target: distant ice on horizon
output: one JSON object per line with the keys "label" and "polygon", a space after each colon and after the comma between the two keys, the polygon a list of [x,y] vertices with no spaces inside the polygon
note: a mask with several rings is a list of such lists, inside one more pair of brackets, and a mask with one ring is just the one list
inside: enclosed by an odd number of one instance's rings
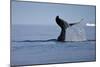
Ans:
{"label": "distant ice on horizon", "polygon": [[93,24],[87,23],[86,26],[95,26],[97,25]]}

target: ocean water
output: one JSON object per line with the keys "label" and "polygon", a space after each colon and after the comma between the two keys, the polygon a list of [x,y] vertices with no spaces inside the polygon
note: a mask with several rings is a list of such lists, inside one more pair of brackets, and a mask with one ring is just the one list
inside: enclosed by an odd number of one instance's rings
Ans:
{"label": "ocean water", "polygon": [[[60,33],[60,28],[58,26],[42,25],[12,25],[11,34],[11,65],[16,65],[14,66],[19,65],[17,66],[24,65],[30,65],[41,64],[58,63],[73,62],[90,61],[95,61],[96,59],[96,45],[95,41],[96,43],[95,34],[96,34],[95,31],[95,26],[86,26],[82,29],[86,30],[83,32],[86,33],[81,35],[86,37],[86,40],[84,41],[71,41],[69,40],[65,42],[57,42],[56,40]],[[66,36],[69,38],[73,36],[74,38],[74,35],[68,35],[70,36]]]}

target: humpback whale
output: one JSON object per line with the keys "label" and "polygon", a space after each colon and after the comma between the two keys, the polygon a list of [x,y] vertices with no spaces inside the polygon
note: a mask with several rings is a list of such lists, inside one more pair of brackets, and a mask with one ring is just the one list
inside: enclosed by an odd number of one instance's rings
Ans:
{"label": "humpback whale", "polygon": [[58,36],[57,41],[61,41],[61,42],[65,41],[66,31],[66,29],[76,24],[79,24],[77,23],[70,23],[70,24],[66,21],[62,20],[64,19],[59,18],[59,16],[56,16],[56,20],[55,18],[56,22],[61,29],[60,35]]}

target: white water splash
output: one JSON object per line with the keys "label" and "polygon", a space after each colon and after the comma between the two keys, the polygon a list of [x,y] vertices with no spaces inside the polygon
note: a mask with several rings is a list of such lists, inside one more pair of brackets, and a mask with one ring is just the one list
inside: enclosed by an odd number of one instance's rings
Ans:
{"label": "white water splash", "polygon": [[86,36],[84,27],[85,26],[81,25],[81,22],[80,24],[74,25],[66,30],[66,37],[65,41],[85,41],[86,40]]}

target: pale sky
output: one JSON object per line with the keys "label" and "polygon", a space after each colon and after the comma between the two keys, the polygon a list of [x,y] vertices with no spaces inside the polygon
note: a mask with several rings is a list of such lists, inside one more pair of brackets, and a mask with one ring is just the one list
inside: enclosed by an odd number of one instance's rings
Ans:
{"label": "pale sky", "polygon": [[20,2],[12,1],[12,24],[33,24],[48,25],[52,25],[56,24],[55,19],[56,16],[58,15],[63,19],[69,22],[70,23],[76,22],[83,18],[84,18],[84,21],[87,22],[87,21],[91,23],[95,23],[95,6],[91,6],[85,5],[84,6],[80,5],[74,5],[62,4],[58,4],[44,3],[28,2]]}

